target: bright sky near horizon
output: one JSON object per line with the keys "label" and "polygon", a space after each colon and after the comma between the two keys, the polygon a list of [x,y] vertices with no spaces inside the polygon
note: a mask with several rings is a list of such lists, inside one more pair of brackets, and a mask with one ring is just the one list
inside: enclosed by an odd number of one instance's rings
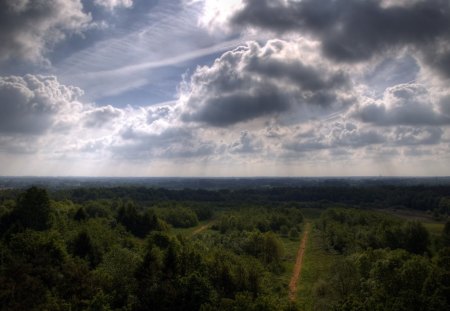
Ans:
{"label": "bright sky near horizon", "polygon": [[358,176],[364,175],[407,176],[450,175],[450,0],[60,0],[2,0],[0,7],[0,175],[97,176]]}

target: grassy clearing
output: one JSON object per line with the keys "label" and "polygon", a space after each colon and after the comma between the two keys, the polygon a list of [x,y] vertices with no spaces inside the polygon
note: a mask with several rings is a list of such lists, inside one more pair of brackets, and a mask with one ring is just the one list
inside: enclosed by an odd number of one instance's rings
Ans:
{"label": "grassy clearing", "polygon": [[[307,243],[301,275],[301,277],[298,282],[297,289],[298,296],[297,300],[299,305],[305,307],[305,300],[302,296],[307,295],[308,297],[310,308],[306,310],[312,310],[312,304],[311,289],[316,280],[321,277],[325,278],[329,268],[336,256],[330,254],[320,247],[322,244],[317,232],[313,229],[313,225],[312,226]],[[281,284],[285,284],[286,299],[288,296],[288,287],[294,268],[297,254],[304,231],[303,229],[298,239],[293,240],[286,237],[280,237],[284,245],[285,257],[284,265],[285,269],[284,273],[280,277]],[[314,220],[319,218],[324,209],[316,208],[302,208],[301,211],[305,218],[305,223],[309,222],[313,224]],[[303,310],[304,308],[299,309]]]}
{"label": "grassy clearing", "polygon": [[445,220],[440,220],[440,221],[433,218],[431,214],[427,213],[428,212],[406,209],[375,209],[376,211],[393,215],[406,220],[413,221],[415,220],[424,223],[445,223]]}
{"label": "grassy clearing", "polygon": [[433,222],[435,223],[429,222],[424,222],[423,225],[427,228],[430,233],[431,237],[440,237],[442,234],[445,224],[441,223]]}
{"label": "grassy clearing", "polygon": [[[174,234],[175,235],[181,235],[185,237],[190,237],[193,233],[195,231],[205,225],[209,224],[211,221],[212,220],[208,220],[204,221],[200,221],[198,225],[194,227],[186,228],[171,228],[170,232]],[[211,229],[208,229],[205,231],[209,230]]]}
{"label": "grassy clearing", "polygon": [[[290,281],[293,271],[295,263],[299,245],[300,245],[301,239],[297,239],[293,240],[289,238],[285,237],[280,237],[283,243],[284,249],[284,269],[285,267],[284,273],[280,277],[280,282],[285,285],[285,290],[282,291],[286,293],[286,299],[288,295],[288,285]],[[300,237],[302,236],[303,232],[302,232]]]}
{"label": "grassy clearing", "polygon": [[301,277],[298,283],[297,296],[297,304],[301,310],[313,310],[313,287],[316,282],[321,279],[326,279],[330,268],[335,260],[339,259],[339,255],[332,254],[326,251],[322,246],[322,242],[318,232],[313,229],[310,233],[306,248]]}
{"label": "grassy clearing", "polygon": [[289,283],[291,279],[296,260],[298,249],[300,245],[302,237],[304,233],[304,224],[302,230],[299,235],[299,238],[295,239],[291,239],[287,237],[279,236],[279,237],[283,244],[284,250],[284,260],[283,264],[284,268],[284,272],[279,276],[279,283],[283,284],[283,288],[281,292],[288,298],[289,288]]}

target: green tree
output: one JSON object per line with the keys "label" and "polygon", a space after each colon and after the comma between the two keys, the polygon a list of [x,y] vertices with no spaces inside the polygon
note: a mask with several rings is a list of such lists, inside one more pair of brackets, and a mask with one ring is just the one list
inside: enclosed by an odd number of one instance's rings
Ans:
{"label": "green tree", "polygon": [[450,221],[447,221],[444,227],[442,234],[442,241],[444,246],[446,247],[450,247]]}
{"label": "green tree", "polygon": [[15,211],[18,220],[25,228],[29,228],[35,230],[45,230],[51,227],[51,209],[50,200],[47,191],[43,189],[35,187],[31,187],[24,193],[19,196],[17,202],[17,206]]}
{"label": "green tree", "polygon": [[80,207],[77,211],[74,216],[74,220],[78,221],[82,221],[87,219],[88,217],[88,216],[84,208],[82,207]]}
{"label": "green tree", "polygon": [[92,241],[91,237],[89,235],[86,231],[81,231],[76,237],[72,243],[72,253],[77,257],[85,259],[90,263],[91,267],[95,267],[100,263],[101,259],[101,255],[99,251],[95,246]]}
{"label": "green tree", "polygon": [[405,224],[404,230],[404,248],[410,252],[417,254],[422,254],[428,250],[429,240],[430,242],[428,230],[419,222],[417,221],[410,221]]}

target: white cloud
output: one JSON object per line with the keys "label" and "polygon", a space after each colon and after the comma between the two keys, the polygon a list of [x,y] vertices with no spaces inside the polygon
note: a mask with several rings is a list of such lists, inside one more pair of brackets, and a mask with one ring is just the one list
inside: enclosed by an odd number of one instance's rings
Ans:
{"label": "white cloud", "polygon": [[94,4],[104,7],[110,10],[114,10],[113,9],[122,7],[125,8],[129,8],[133,6],[133,0],[94,0]]}
{"label": "white cloud", "polygon": [[225,1],[219,0],[200,0],[195,2],[202,2],[203,6],[202,14],[199,19],[199,24],[204,27],[210,31],[219,30],[227,30],[229,21],[233,14],[237,11],[243,7],[243,0],[229,0]]}
{"label": "white cloud", "polygon": [[92,128],[98,128],[107,125],[111,124],[112,121],[117,118],[120,118],[124,113],[122,110],[115,108],[109,105],[105,106],[99,107],[86,112],[84,119],[85,119],[84,126]]}

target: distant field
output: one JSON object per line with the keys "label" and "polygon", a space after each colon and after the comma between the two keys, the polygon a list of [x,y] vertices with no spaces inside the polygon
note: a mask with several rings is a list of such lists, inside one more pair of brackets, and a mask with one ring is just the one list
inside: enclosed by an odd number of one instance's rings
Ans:
{"label": "distant field", "polygon": [[386,213],[397,216],[404,219],[411,220],[415,220],[419,221],[423,223],[434,223],[436,224],[441,223],[441,224],[445,223],[445,220],[438,220],[434,219],[431,215],[425,212],[421,211],[414,210],[408,209],[375,209],[378,211],[384,213]]}
{"label": "distant field", "polygon": [[432,223],[426,222],[422,224],[430,231],[431,236],[441,236],[442,233],[444,228],[445,224],[441,223]]}

